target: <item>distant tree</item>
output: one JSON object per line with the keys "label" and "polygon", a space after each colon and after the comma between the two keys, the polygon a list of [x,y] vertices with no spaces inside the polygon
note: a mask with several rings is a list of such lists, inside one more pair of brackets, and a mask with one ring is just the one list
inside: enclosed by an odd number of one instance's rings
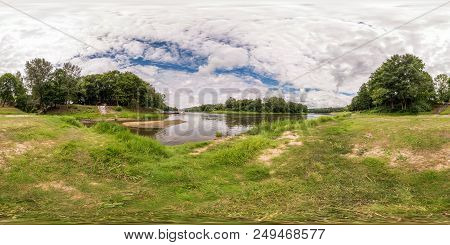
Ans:
{"label": "distant tree", "polygon": [[230,111],[235,109],[236,107],[236,99],[235,99],[231,97],[225,102],[225,107],[227,110],[231,110]]}
{"label": "distant tree", "polygon": [[441,75],[436,76],[434,80],[435,87],[436,91],[436,97],[438,103],[448,102],[450,99],[450,78],[448,75],[444,74],[439,74]]}
{"label": "distant tree", "polygon": [[259,98],[255,100],[254,105],[254,111],[256,112],[260,112],[258,113],[262,112],[263,108],[262,100]]}
{"label": "distant tree", "polygon": [[47,83],[48,83],[51,77],[53,70],[53,65],[49,62],[41,58],[37,58],[30,61],[26,62],[25,67],[26,79],[28,88],[30,89],[34,100],[41,106],[43,106],[43,95],[44,97],[46,87],[48,87]]}

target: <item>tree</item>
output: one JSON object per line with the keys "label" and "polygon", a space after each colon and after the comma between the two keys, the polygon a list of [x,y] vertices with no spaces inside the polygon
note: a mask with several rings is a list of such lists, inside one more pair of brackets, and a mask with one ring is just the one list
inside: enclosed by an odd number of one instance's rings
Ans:
{"label": "tree", "polygon": [[77,101],[77,96],[79,93],[78,88],[79,90],[78,84],[80,77],[81,72],[81,68],[77,66],[70,63],[64,63],[62,69],[64,73],[64,87],[66,96],[65,101],[68,105],[71,101],[73,103]]}
{"label": "tree", "polygon": [[435,77],[434,81],[436,92],[437,102],[439,103],[448,102],[450,99],[450,77],[445,74],[441,74]]}
{"label": "tree", "polygon": [[376,107],[381,110],[392,111],[409,111],[414,112],[430,110],[435,100],[435,92],[431,76],[424,70],[425,66],[422,60],[415,56],[410,54],[403,55],[394,55],[381,65],[375,72],[371,74],[369,81],[363,85],[350,107],[356,110],[364,110],[372,107]]}
{"label": "tree", "polygon": [[225,108],[228,110],[234,110],[236,107],[236,99],[235,99],[231,97],[225,102]]}
{"label": "tree", "polygon": [[366,83],[364,83],[360,88],[360,89],[357,95],[353,98],[349,108],[351,111],[355,111],[370,110],[372,106],[373,101],[371,95],[370,95],[368,87]]}
{"label": "tree", "polygon": [[3,106],[7,105],[14,106],[21,102],[26,95],[26,91],[23,85],[23,83],[20,77],[21,76],[16,76],[10,73],[6,73],[0,77],[0,104]]}
{"label": "tree", "polygon": [[41,58],[37,58],[30,61],[26,62],[25,69],[27,85],[31,92],[34,100],[36,100],[38,105],[39,104],[41,108],[43,105],[43,97],[45,92],[45,88],[48,87],[46,84],[50,80],[53,69],[53,65],[49,62]]}

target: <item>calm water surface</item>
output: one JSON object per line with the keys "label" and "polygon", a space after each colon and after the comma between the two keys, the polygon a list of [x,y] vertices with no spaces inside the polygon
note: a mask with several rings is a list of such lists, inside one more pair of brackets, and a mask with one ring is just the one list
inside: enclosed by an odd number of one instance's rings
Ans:
{"label": "calm water surface", "polygon": [[220,114],[198,113],[185,113],[183,114],[171,115],[165,120],[183,120],[185,123],[180,124],[161,129],[130,129],[134,132],[138,134],[155,138],[163,144],[170,145],[175,145],[190,142],[194,142],[211,140],[216,137],[216,132],[221,132],[225,136],[231,136],[240,134],[246,132],[254,126],[264,121],[273,121],[286,119],[299,120],[321,116],[320,114],[309,114],[305,116],[289,114],[275,114],[271,115],[259,114]]}

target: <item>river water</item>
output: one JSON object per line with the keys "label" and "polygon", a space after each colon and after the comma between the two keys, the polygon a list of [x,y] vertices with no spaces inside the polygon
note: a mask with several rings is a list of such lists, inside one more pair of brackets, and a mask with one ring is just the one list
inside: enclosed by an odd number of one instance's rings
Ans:
{"label": "river water", "polygon": [[301,120],[322,116],[319,114],[310,114],[306,115],[290,114],[221,114],[199,113],[186,113],[171,115],[165,120],[181,120],[186,122],[160,129],[130,129],[137,134],[155,138],[163,144],[168,145],[175,145],[190,142],[206,141],[216,138],[216,133],[219,132],[224,136],[231,136],[243,133],[249,130],[254,126],[264,121],[272,122],[272,121],[289,119],[294,120]]}

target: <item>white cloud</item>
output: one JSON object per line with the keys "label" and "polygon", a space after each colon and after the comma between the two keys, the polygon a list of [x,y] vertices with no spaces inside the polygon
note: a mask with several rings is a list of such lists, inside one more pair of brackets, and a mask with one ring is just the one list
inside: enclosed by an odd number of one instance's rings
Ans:
{"label": "white cloud", "polygon": [[227,70],[236,67],[240,67],[248,65],[249,58],[248,57],[248,53],[245,49],[241,48],[235,48],[224,45],[220,45],[222,46],[217,47],[213,50],[209,56],[207,65],[200,67],[199,73],[205,73],[209,74],[213,73],[217,69],[223,69]]}

